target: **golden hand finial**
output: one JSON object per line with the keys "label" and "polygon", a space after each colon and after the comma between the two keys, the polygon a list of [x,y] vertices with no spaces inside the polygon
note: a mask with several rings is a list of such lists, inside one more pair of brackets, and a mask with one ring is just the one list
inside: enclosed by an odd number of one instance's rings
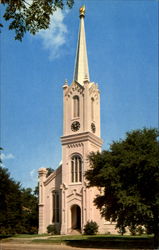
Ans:
{"label": "golden hand finial", "polygon": [[85,16],[85,5],[84,5],[80,8],[79,12],[80,10],[80,17],[83,16]]}

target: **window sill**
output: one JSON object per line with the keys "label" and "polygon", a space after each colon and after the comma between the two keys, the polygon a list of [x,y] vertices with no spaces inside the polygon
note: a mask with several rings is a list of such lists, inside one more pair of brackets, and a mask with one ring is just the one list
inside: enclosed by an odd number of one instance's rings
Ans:
{"label": "window sill", "polygon": [[69,185],[71,186],[76,185],[82,185],[82,182],[73,182],[75,183],[71,182]]}
{"label": "window sill", "polygon": [[71,119],[71,121],[78,120],[80,119],[79,115],[78,117],[75,117]]}

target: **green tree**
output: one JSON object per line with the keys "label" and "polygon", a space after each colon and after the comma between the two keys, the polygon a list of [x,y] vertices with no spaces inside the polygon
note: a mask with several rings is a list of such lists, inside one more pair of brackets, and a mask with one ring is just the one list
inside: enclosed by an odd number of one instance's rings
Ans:
{"label": "green tree", "polygon": [[[6,21],[9,21],[9,30],[15,30],[15,39],[18,40],[22,41],[23,36],[27,32],[29,32],[34,35],[35,34],[42,29],[46,29],[48,28],[50,23],[50,19],[53,14],[58,8],[63,9],[65,5],[72,9],[73,3],[74,5],[74,0],[65,0],[67,1],[61,0],[30,0],[32,1],[26,0],[1,0],[1,4],[2,4],[6,7],[5,10],[3,17]],[[1,28],[4,25],[0,24]]]}
{"label": "green tree", "polygon": [[21,195],[22,211],[23,211],[22,216],[22,226],[24,229],[26,233],[37,233],[38,227],[38,197],[33,193],[31,188],[28,188],[24,189],[24,187],[21,191]]}
{"label": "green tree", "polygon": [[0,233],[7,234],[19,232],[20,228],[20,223],[22,215],[21,192],[20,189],[20,183],[14,181],[14,180],[10,178],[10,175],[7,169],[5,168],[0,167],[0,217]]}
{"label": "green tree", "polygon": [[24,189],[25,188],[21,188],[21,183],[17,182],[10,177],[10,174],[7,169],[0,166],[0,233],[3,234],[26,233],[36,233],[38,228],[38,197],[34,192],[33,194],[32,189],[28,188]]}
{"label": "green tree", "polygon": [[34,197],[35,195],[38,199],[39,195],[39,183],[38,183],[34,190]]}
{"label": "green tree", "polygon": [[100,188],[103,192],[96,197],[94,201],[96,205],[100,210],[102,215],[108,220],[116,222],[116,227],[122,230],[127,226],[130,228],[135,228],[139,225],[142,225],[149,229],[151,229],[154,234],[154,244],[156,249],[159,245],[159,156],[159,152],[158,131],[155,129],[145,129],[141,130],[137,130],[127,133],[125,138],[126,139],[111,143],[110,150],[106,150],[100,153],[92,153],[89,157],[91,168],[86,173],[86,177],[89,183],[89,186],[95,186]]}
{"label": "green tree", "polygon": [[46,168],[47,172],[46,177],[47,177],[52,173],[54,172],[54,169],[53,169],[49,167],[50,168]]}
{"label": "green tree", "polygon": [[2,164],[2,153],[1,152],[3,149],[4,148],[0,147],[0,167]]}

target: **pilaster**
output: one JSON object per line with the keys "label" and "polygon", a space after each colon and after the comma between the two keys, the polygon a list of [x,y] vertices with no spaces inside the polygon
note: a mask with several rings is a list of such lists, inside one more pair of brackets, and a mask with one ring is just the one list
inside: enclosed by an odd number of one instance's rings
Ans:
{"label": "pilaster", "polygon": [[46,168],[40,168],[38,172],[39,174],[39,229],[38,233],[41,234],[46,232],[45,221],[45,192],[44,181],[46,180],[46,176],[47,172]]}

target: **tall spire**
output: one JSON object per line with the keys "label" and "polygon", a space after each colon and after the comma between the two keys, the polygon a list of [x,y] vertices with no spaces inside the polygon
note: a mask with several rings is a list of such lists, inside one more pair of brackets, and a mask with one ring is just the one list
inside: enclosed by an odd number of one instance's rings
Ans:
{"label": "tall spire", "polygon": [[83,85],[84,80],[86,80],[86,78],[89,82],[89,73],[88,64],[87,53],[86,44],[85,31],[84,24],[85,10],[85,6],[82,6],[80,9],[80,25],[79,29],[78,40],[76,56],[75,65],[74,76],[74,80]]}

